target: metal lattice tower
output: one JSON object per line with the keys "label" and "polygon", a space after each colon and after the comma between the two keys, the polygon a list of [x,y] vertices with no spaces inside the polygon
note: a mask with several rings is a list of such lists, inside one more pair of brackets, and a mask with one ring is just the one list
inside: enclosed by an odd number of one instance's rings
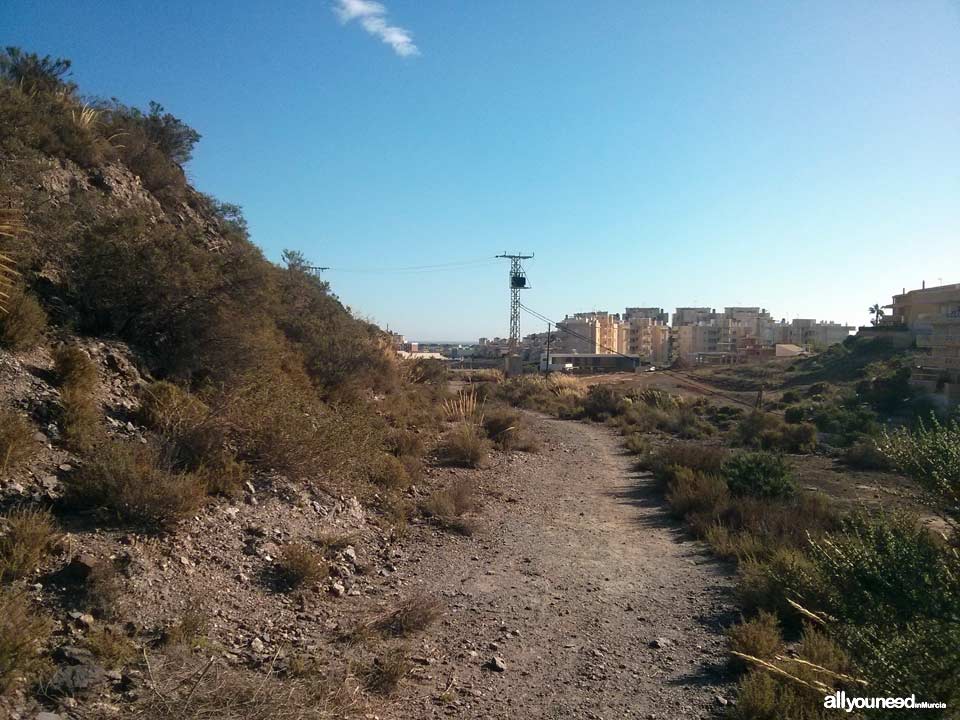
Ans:
{"label": "metal lattice tower", "polygon": [[510,352],[514,352],[518,348],[520,337],[520,305],[519,294],[521,290],[529,289],[521,263],[522,260],[531,259],[535,255],[511,254],[504,253],[496,257],[511,259],[509,285],[511,294],[510,299],[510,323],[509,346]]}

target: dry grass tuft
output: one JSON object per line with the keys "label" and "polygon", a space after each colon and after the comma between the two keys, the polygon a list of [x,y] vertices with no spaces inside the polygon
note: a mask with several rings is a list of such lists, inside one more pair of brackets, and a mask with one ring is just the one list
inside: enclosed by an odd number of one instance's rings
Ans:
{"label": "dry grass tuft", "polygon": [[28,422],[18,414],[11,410],[0,409],[0,473],[3,473],[31,457],[36,448],[32,430]]}
{"label": "dry grass tuft", "polygon": [[53,354],[55,374],[61,387],[69,387],[76,391],[89,394],[94,392],[98,383],[98,373],[96,365],[92,359],[77,345],[70,344],[58,347]]}
{"label": "dry grass tuft", "polygon": [[444,436],[439,449],[440,459],[447,464],[475,468],[483,466],[487,460],[490,444],[487,438],[483,436],[476,425],[466,422],[460,422]]}
{"label": "dry grass tuft", "polygon": [[452,422],[476,425],[480,425],[483,421],[484,403],[473,386],[460,390],[455,398],[445,400],[442,406],[447,420]]}
{"label": "dry grass tuft", "polygon": [[373,626],[380,634],[396,637],[407,637],[423,631],[435,622],[442,614],[442,604],[434,598],[424,595],[416,595],[403,601],[393,610],[374,622]]}
{"label": "dry grass tuft", "polygon": [[173,647],[192,648],[201,644],[205,641],[209,624],[209,619],[202,611],[195,607],[189,607],[172,623],[164,628],[161,639],[164,646]]}
{"label": "dry grass tuft", "polygon": [[33,296],[8,286],[3,286],[0,291],[9,294],[9,298],[0,297],[5,302],[6,312],[0,311],[0,345],[15,351],[22,351],[34,348],[42,341],[47,325],[47,316],[40,304]]}
{"label": "dry grass tuft", "polygon": [[507,409],[497,409],[484,416],[483,426],[489,439],[500,449],[505,451],[518,450],[529,452],[535,452],[538,448],[537,441],[526,426],[520,413]]}
{"label": "dry grass tuft", "polygon": [[36,569],[52,547],[59,535],[57,525],[48,510],[22,507],[10,511],[0,519],[3,533],[0,537],[0,580],[9,581],[26,577]]}
{"label": "dry grass tuft", "polygon": [[412,667],[411,662],[407,659],[405,650],[401,648],[395,648],[384,651],[370,663],[358,663],[355,668],[356,674],[368,691],[381,695],[388,695],[395,691],[400,682],[409,672]]}
{"label": "dry grass tuft", "polygon": [[382,454],[378,463],[373,472],[373,481],[379,486],[389,490],[398,491],[406,490],[411,484],[411,478],[403,461],[394,455]]}
{"label": "dry grass tuft", "polygon": [[462,516],[474,510],[476,505],[475,490],[473,483],[464,479],[460,479],[453,482],[445,488],[434,492],[421,506],[421,511],[435,523],[440,526],[463,535],[472,535],[474,530],[473,524]]}
{"label": "dry grass tuft", "polygon": [[106,668],[111,669],[121,668],[132,662],[138,655],[137,649],[130,639],[117,628],[110,626],[98,625],[86,634],[84,643]]}
{"label": "dry grass tuft", "polygon": [[323,554],[303,543],[289,543],[282,548],[277,563],[277,568],[281,578],[290,589],[312,585],[328,575],[329,569]]}
{"label": "dry grass tuft", "polygon": [[163,720],[328,720],[346,716],[351,707],[358,703],[356,686],[344,674],[328,673],[321,677],[313,672],[302,678],[289,676],[281,679],[270,665],[265,672],[229,666],[214,655],[196,654],[174,648],[148,658],[146,664],[153,692],[143,693],[133,706],[134,716]]}
{"label": "dry grass tuft", "polygon": [[64,502],[67,507],[99,512],[109,519],[120,524],[140,524],[156,528],[170,526],[198,508],[204,497],[204,484],[195,474],[172,472],[161,466],[159,454],[152,447],[114,442],[103,445],[66,483]]}
{"label": "dry grass tuft", "polygon": [[37,612],[26,596],[13,590],[0,588],[0,695],[5,694],[12,689],[18,680],[34,678],[46,669],[47,664],[39,654],[40,644],[50,635],[51,623]]}

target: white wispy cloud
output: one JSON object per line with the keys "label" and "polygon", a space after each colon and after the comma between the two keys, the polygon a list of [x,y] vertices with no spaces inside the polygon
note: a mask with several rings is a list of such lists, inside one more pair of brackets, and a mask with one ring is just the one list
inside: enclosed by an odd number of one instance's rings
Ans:
{"label": "white wispy cloud", "polygon": [[419,55],[419,50],[413,41],[411,33],[407,29],[389,24],[386,18],[387,14],[387,9],[382,3],[371,0],[335,0],[334,11],[344,25],[356,19],[368,33],[378,38],[393,49],[396,54],[404,57]]}

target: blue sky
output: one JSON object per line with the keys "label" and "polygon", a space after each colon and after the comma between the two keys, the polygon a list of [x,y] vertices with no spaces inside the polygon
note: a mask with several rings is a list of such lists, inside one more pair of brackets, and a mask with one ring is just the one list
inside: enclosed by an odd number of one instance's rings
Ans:
{"label": "blue sky", "polygon": [[[288,246],[333,269],[326,275],[334,290],[357,313],[414,338],[464,340],[507,333],[507,265],[493,261],[429,272],[369,272],[489,258],[503,251],[534,251],[524,303],[549,316],[594,309],[619,311],[628,305],[762,305],[776,316],[866,322],[868,306],[908,287],[960,280],[960,3],[929,0],[855,2],[522,0],[384,0],[382,8],[361,0],[258,2],[32,2],[9,0],[0,6],[0,43],[71,58],[82,91],[140,105],[156,99],[204,135],[187,172],[200,189],[243,206],[255,240],[273,260]],[[524,333],[544,329],[525,316]]]}

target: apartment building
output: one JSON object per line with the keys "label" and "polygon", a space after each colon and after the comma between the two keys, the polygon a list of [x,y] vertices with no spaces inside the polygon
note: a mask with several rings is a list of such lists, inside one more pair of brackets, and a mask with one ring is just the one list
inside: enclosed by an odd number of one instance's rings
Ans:
{"label": "apartment building", "polygon": [[622,322],[619,314],[613,314],[606,312],[592,312],[588,313],[576,313],[557,323],[557,353],[601,354],[625,351],[625,336],[621,331]]}
{"label": "apartment building", "polygon": [[693,325],[708,322],[716,318],[716,311],[707,307],[677,307],[673,315],[672,326],[676,328],[688,325]]}
{"label": "apartment building", "polygon": [[630,322],[636,319],[648,319],[665,325],[669,324],[669,313],[665,312],[663,308],[655,307],[627,307],[623,314],[623,322]]}
{"label": "apartment building", "polygon": [[621,333],[623,337],[623,352],[638,356],[643,360],[656,365],[667,364],[670,356],[670,328],[660,320],[649,317],[635,317],[621,324]]}
{"label": "apartment building", "polygon": [[844,341],[857,328],[830,321],[818,321],[814,319],[794,319],[788,324],[784,319],[773,328],[773,342],[777,344],[792,344],[804,347],[810,347],[821,348],[830,346]]}
{"label": "apartment building", "polygon": [[917,348],[927,348],[931,354],[923,359],[921,366],[915,369],[910,382],[931,392],[934,397],[950,404],[960,403],[960,283],[930,288],[923,288],[895,296],[891,305],[893,312],[890,321],[906,327],[915,335]]}

